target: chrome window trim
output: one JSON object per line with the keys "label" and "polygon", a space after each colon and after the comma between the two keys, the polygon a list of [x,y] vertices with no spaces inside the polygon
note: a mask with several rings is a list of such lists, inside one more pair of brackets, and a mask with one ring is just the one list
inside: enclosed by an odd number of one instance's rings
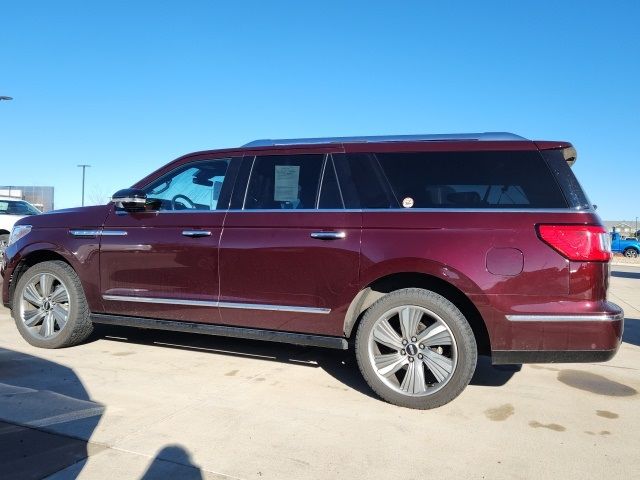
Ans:
{"label": "chrome window trim", "polygon": [[618,313],[613,315],[607,314],[583,315],[538,315],[534,314],[512,315],[506,315],[507,320],[513,322],[612,322],[619,321],[624,319],[624,313]]}
{"label": "chrome window trim", "polygon": [[158,298],[134,296],[110,295],[102,295],[103,300],[142,303],[161,304],[176,305],[197,306],[255,310],[274,311],[304,313],[325,314],[329,314],[332,309],[324,308],[262,304],[242,303],[192,300],[169,298]]}
{"label": "chrome window trim", "polygon": [[232,213],[303,213],[308,212],[331,213],[347,212],[350,213],[365,213],[369,212],[380,213],[390,212],[391,213],[397,213],[401,212],[406,213],[484,213],[550,213],[573,214],[579,214],[594,213],[594,210],[577,210],[563,208],[555,209],[494,209],[490,208],[478,209],[470,209],[460,208],[456,209],[442,208],[391,208],[369,209],[316,209],[310,208],[308,209],[257,209],[253,210],[239,209],[230,209],[225,212]]}

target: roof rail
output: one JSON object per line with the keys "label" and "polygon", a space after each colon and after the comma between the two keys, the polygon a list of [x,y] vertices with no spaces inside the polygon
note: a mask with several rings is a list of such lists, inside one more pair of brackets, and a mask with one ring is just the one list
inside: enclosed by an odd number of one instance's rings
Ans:
{"label": "roof rail", "polygon": [[389,142],[443,141],[526,141],[527,139],[521,136],[511,133],[505,132],[486,132],[482,133],[442,134],[396,135],[378,136],[327,137],[311,138],[285,139],[264,139],[251,141],[241,147],[259,147],[316,144],[345,143],[366,143]]}

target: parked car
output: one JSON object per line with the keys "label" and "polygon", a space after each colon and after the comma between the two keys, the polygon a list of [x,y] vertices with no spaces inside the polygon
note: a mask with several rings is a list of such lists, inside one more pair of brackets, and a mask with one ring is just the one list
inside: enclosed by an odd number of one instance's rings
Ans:
{"label": "parked car", "polygon": [[11,230],[16,222],[25,216],[36,215],[41,213],[36,207],[25,201],[11,197],[0,196],[0,253],[1,255],[8,243]]}
{"label": "parked car", "polygon": [[611,235],[611,248],[613,252],[618,253],[622,253],[625,257],[632,258],[637,258],[640,254],[640,242],[637,238],[631,237],[622,238],[619,232],[612,232]]}
{"label": "parked car", "polygon": [[47,348],[67,347],[84,341],[97,323],[237,337],[342,349],[353,348],[363,377],[380,397],[400,406],[425,409],[443,405],[460,394],[473,376],[478,354],[491,355],[494,364],[538,362],[596,362],[611,359],[619,347],[623,326],[623,310],[607,300],[610,253],[607,233],[569,167],[577,155],[569,142],[531,141],[510,133],[336,138],[254,141],[240,148],[199,152],[183,156],[116,194],[109,205],[64,210],[18,221],[4,257],[2,297],[23,337],[32,345]]}

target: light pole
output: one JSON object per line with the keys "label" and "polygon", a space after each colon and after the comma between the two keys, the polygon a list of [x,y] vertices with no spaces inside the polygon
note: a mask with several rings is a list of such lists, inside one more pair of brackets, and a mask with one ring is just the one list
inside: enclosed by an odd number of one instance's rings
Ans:
{"label": "light pole", "polygon": [[13,98],[9,96],[0,96],[0,101],[4,100],[5,101],[13,100]]}
{"label": "light pole", "polygon": [[86,168],[91,167],[91,165],[85,164],[81,164],[77,166],[82,168],[82,206],[84,206],[85,190],[85,174]]}

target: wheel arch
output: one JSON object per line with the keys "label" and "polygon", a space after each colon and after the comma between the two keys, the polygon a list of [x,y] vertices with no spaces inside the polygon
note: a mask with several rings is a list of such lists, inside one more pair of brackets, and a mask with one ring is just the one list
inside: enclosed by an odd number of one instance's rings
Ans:
{"label": "wheel arch", "polygon": [[24,273],[34,265],[48,261],[62,261],[69,265],[72,269],[76,270],[73,265],[65,256],[58,252],[50,249],[43,248],[31,251],[22,256],[12,273],[9,288],[9,301],[12,302],[16,286]]}
{"label": "wheel arch", "polygon": [[434,275],[421,272],[409,271],[404,271],[385,275],[370,282],[359,291],[349,306],[344,321],[344,335],[350,339],[357,329],[357,326],[365,312],[372,304],[387,293],[404,288],[421,288],[432,291],[444,297],[453,303],[463,314],[472,328],[480,354],[490,354],[491,350],[490,338],[485,321],[473,301],[459,288],[452,283]]}

